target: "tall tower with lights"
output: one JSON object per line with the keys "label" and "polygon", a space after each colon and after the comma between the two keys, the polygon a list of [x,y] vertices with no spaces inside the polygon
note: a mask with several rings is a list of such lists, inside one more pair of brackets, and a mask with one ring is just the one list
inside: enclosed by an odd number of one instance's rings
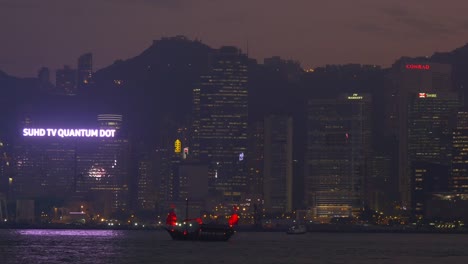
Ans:
{"label": "tall tower with lights", "polygon": [[213,54],[211,64],[211,71],[206,75],[201,77],[200,85],[194,89],[194,121],[193,125],[194,149],[193,153],[200,160],[209,163],[209,169],[210,189],[230,201],[235,201],[240,199],[241,194],[245,191],[247,179],[247,173],[244,159],[247,147],[248,119],[248,57],[235,47],[222,47]]}

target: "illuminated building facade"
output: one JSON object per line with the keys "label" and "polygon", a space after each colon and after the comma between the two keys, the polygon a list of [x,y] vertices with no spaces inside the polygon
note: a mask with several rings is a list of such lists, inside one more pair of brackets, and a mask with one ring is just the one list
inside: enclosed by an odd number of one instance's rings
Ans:
{"label": "illuminated building facade", "polygon": [[408,111],[413,95],[421,92],[433,94],[437,93],[450,91],[452,89],[451,70],[451,66],[447,64],[429,63],[427,61],[413,60],[403,58],[393,65],[386,77],[385,84],[385,136],[393,141],[393,144],[397,145],[398,149],[394,158],[397,162],[398,170],[398,188],[401,204],[403,208],[409,208],[411,205],[411,179],[408,149],[409,144],[408,137],[409,112]]}
{"label": "illuminated building facade", "polygon": [[451,174],[450,183],[449,187],[451,191],[454,191],[458,193],[468,193],[468,112],[464,111],[458,111],[456,114],[455,127],[452,132],[452,153]]}
{"label": "illuminated building facade", "polygon": [[122,132],[123,116],[119,114],[99,114],[97,118],[98,122],[99,128],[105,128],[103,129],[110,128],[114,129],[118,132]]}
{"label": "illuminated building facade", "polygon": [[185,199],[181,185],[185,181],[179,177],[179,169],[182,163],[189,160],[193,161],[191,151],[192,153],[193,148],[189,148],[189,129],[184,126],[178,126],[171,129],[167,129],[166,132],[162,138],[161,146],[154,150],[152,159],[154,159],[155,163],[153,170],[155,176],[157,189],[158,210],[162,213],[167,213],[167,211],[174,203],[181,199],[185,202]]}
{"label": "illuminated building facade", "polygon": [[293,193],[292,189],[293,179],[293,160],[292,156],[293,146],[293,121],[291,116],[272,115],[265,118],[264,165],[263,190],[264,194],[265,210],[269,213],[283,213],[292,211]]}
{"label": "illuminated building facade", "polygon": [[[452,134],[450,121],[461,105],[457,94],[448,92],[430,93],[420,93],[413,94],[409,105],[408,146],[408,164],[410,164],[411,187],[412,191],[410,199],[410,205],[415,214],[420,216],[424,215],[424,210],[425,200],[429,193],[434,191],[429,182],[439,182],[439,186],[448,186],[449,167],[452,160],[452,152],[450,148],[452,138]],[[438,166],[442,168],[435,169],[434,166]],[[434,190],[439,192],[448,190]],[[438,181],[439,178],[446,179]]]}
{"label": "illuminated building facade", "polygon": [[355,215],[363,205],[365,195],[364,184],[367,172],[367,163],[369,158],[371,139],[371,106],[372,100],[369,94],[346,94],[335,98],[309,100],[308,105],[308,121],[306,171],[304,182],[305,186],[305,203],[314,210],[315,216],[325,220],[334,217],[349,217]]}
{"label": "illuminated building facade", "polygon": [[200,161],[209,162],[210,188],[219,192],[228,200],[233,201],[240,199],[241,193],[245,191],[247,178],[247,172],[244,157],[247,148],[248,118],[248,108],[247,69],[248,57],[235,47],[222,47],[212,56],[211,70],[209,74],[201,77],[201,85],[194,90],[194,121],[193,125],[194,153]]}
{"label": "illuminated building facade", "polygon": [[[128,178],[129,144],[127,139],[118,137],[118,133],[114,133],[114,137],[108,136],[103,132],[101,136],[86,136],[86,133],[78,134],[73,134],[68,129],[45,129],[47,132],[57,130],[55,134],[51,132],[41,136],[40,129],[35,131],[39,133],[25,133],[27,129],[23,129],[23,134],[15,144],[14,155],[16,174],[13,180],[13,192],[16,199],[35,199],[40,203],[48,200],[65,202],[81,201],[91,205],[94,211],[104,215],[109,215],[115,211],[128,209]],[[93,131],[115,131],[115,129],[93,129]],[[92,130],[81,129],[88,132]]]}

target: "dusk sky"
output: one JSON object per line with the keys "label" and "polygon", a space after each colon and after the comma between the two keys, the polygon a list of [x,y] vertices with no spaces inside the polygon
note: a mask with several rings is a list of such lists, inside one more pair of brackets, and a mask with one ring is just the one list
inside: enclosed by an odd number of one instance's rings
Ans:
{"label": "dusk sky", "polygon": [[250,56],[262,62],[263,58],[278,55],[286,59],[299,60],[304,68],[333,64],[358,63],[388,66],[401,56],[425,56],[437,51],[449,51],[468,43],[468,19],[466,15],[468,4],[467,0],[395,0],[391,1],[377,0],[288,0],[75,0],[0,0],[0,69],[11,75],[23,77],[36,76],[39,67],[46,66],[53,71],[67,63],[75,69],[78,56],[87,52],[93,52],[95,70],[105,67],[118,59],[127,59],[135,56],[151,45],[152,40],[167,36],[184,35],[191,39],[198,39],[215,49],[223,45],[236,45],[245,51],[248,43]]}

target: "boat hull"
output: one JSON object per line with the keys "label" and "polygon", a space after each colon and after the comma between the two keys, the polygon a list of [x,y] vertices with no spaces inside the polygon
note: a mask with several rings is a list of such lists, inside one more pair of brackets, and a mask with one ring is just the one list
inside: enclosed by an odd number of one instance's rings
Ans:
{"label": "boat hull", "polygon": [[303,234],[307,233],[307,229],[306,226],[302,225],[298,226],[294,226],[290,227],[288,231],[287,230],[287,234],[294,235]]}
{"label": "boat hull", "polygon": [[234,233],[233,228],[224,226],[211,226],[203,225],[195,229],[175,228],[166,227],[166,229],[170,235],[172,239],[177,240],[188,240],[195,241],[193,240],[204,241],[228,241]]}

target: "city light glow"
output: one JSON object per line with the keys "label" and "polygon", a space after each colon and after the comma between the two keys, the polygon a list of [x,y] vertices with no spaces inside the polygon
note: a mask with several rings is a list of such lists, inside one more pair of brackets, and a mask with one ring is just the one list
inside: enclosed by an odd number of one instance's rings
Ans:
{"label": "city light glow", "polygon": [[407,69],[414,70],[430,70],[430,65],[426,64],[406,64],[405,68]]}
{"label": "city light glow", "polygon": [[418,97],[421,98],[437,98],[437,94],[425,93],[418,93]]}
{"label": "city light glow", "polygon": [[115,129],[68,129],[38,128],[23,128],[23,137],[59,137],[63,138],[68,137],[94,137],[107,138],[111,138],[115,137]]}

